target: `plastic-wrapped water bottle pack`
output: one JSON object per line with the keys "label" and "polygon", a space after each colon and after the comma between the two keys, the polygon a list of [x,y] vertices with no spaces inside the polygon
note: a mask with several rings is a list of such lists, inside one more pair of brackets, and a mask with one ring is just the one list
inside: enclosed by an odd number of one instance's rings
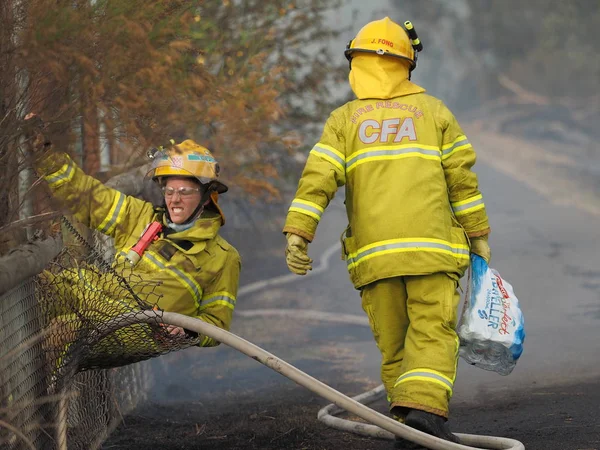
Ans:
{"label": "plastic-wrapped water bottle pack", "polygon": [[471,266],[468,284],[466,303],[458,330],[460,341],[459,355],[469,364],[504,375],[510,374],[514,368],[523,351],[523,345],[525,338],[524,318],[512,286],[494,269],[490,268],[484,259],[474,254],[471,257]]}

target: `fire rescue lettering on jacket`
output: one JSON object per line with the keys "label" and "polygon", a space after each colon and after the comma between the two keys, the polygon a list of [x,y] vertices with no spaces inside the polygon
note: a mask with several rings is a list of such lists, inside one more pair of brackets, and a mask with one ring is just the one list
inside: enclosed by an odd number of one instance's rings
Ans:
{"label": "fire rescue lettering on jacket", "polygon": [[396,101],[378,101],[374,105],[369,103],[364,106],[358,107],[352,114],[350,119],[352,123],[356,124],[361,116],[370,112],[381,109],[397,109],[410,112],[416,120],[423,117],[424,113],[416,106],[411,104],[403,103]]}
{"label": "fire rescue lettering on jacket", "polygon": [[372,144],[376,142],[383,143],[389,143],[390,137],[394,136],[393,143],[400,143],[406,137],[411,141],[416,141],[417,137],[413,119],[409,117],[404,119],[396,118],[385,119],[381,122],[373,119],[364,120],[360,125],[358,131],[359,139],[365,144]]}

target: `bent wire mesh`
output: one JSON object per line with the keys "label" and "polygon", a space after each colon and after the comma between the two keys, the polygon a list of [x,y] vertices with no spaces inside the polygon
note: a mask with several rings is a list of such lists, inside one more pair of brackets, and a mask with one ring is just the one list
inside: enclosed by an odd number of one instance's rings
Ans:
{"label": "bent wire mesh", "polygon": [[47,332],[45,347],[47,357],[59,378],[62,373],[117,367],[133,363],[198,344],[198,337],[191,334],[173,336],[160,322],[145,324],[130,324],[120,323],[119,318],[123,314],[155,309],[159,295],[155,292],[157,281],[141,279],[127,264],[108,263],[102,256],[102,248],[98,242],[93,248],[66,219],[63,228],[75,238],[75,244],[68,245],[38,278],[38,297]]}

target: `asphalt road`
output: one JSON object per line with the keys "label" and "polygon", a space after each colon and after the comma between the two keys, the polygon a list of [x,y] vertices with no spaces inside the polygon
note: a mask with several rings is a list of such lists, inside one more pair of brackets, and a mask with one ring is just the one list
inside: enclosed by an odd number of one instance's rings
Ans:
{"label": "asphalt road", "polygon": [[[599,217],[580,201],[584,191],[587,204],[599,198],[587,187],[554,195],[561,180],[559,176],[538,177],[535,167],[513,159],[500,165],[502,146],[483,139],[488,136],[475,134],[470,140],[483,149],[476,169],[491,221],[492,265],[513,285],[525,316],[527,336],[524,353],[512,374],[505,377],[469,366],[461,361],[452,402],[452,427],[454,431],[511,437],[522,441],[528,449],[585,450],[600,449],[600,427],[597,420],[600,410],[600,270]],[[221,347],[214,349],[193,349],[153,360],[158,384],[151,394],[151,403],[133,412],[104,448],[139,448],[130,443],[133,435],[141,446],[146,445],[140,436],[149,434],[149,441],[163,448],[390,448],[390,443],[352,437],[338,431],[328,429],[316,422],[316,413],[325,402],[264,367],[230,349]],[[306,320],[297,315],[284,318],[249,318],[239,315],[231,330],[344,392],[355,395],[379,384],[379,354],[368,329],[359,325],[337,325]],[[238,312],[267,308],[296,308],[363,316],[358,295],[351,286],[344,264],[335,253],[326,271],[238,298]],[[287,274],[283,258],[283,238],[274,232],[239,245],[245,264],[244,283]],[[310,251],[315,260],[338,240],[347,220],[339,196],[326,212]],[[212,425],[212,433],[190,433],[190,440],[169,440],[155,430],[165,428],[164,414],[168,413],[171,427],[189,429]],[[247,420],[262,414],[270,417],[268,426]],[[294,429],[281,439],[275,437]],[[374,407],[384,411],[382,402]]]}

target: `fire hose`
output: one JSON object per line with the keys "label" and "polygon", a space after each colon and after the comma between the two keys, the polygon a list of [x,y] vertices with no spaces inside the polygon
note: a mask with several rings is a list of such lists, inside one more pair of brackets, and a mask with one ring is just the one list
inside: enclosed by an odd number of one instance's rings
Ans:
{"label": "fire hose", "polygon": [[[329,416],[328,422],[337,428],[355,432],[359,426],[365,435],[383,438],[391,438],[398,436],[434,450],[474,450],[479,449],[526,450],[521,442],[509,438],[463,434],[456,434],[465,445],[454,443],[440,439],[407,426],[366,406],[362,402],[376,398],[379,393],[380,387],[354,398],[350,398],[252,343],[234,334],[198,319],[176,313],[148,310],[135,313],[126,313],[113,321],[120,327],[138,323],[154,323],[158,322],[179,327],[210,337],[243,353],[318,395],[333,403],[319,412],[320,418]],[[373,425],[357,424],[347,424],[332,415],[342,411],[348,411]]]}

